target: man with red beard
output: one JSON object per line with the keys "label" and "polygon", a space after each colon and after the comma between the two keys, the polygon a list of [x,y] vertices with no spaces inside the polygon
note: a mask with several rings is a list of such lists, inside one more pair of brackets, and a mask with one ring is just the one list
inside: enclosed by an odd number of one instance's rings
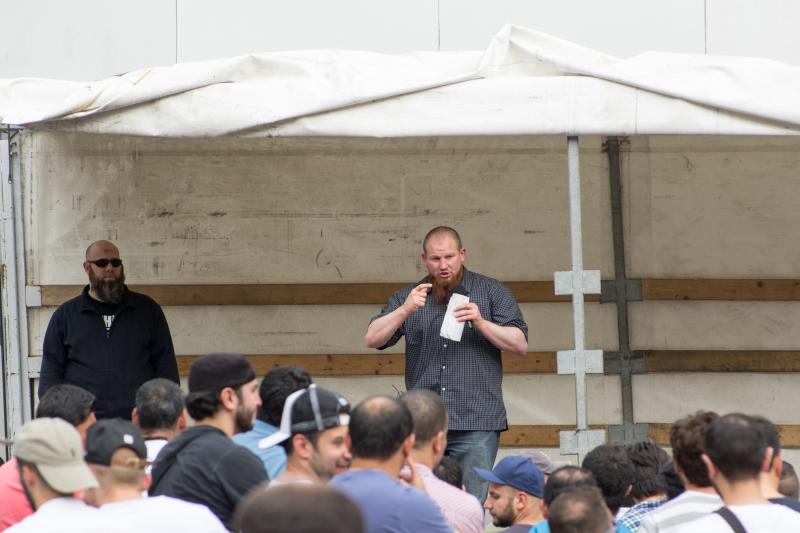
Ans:
{"label": "man with red beard", "polygon": [[152,473],[152,483],[149,490],[151,496],[164,495],[207,506],[227,528],[231,530],[231,520],[237,504],[249,491],[268,480],[262,461],[247,449],[234,443],[230,438],[235,434],[250,430],[255,420],[256,411],[261,404],[255,372],[252,366],[243,355],[232,353],[216,353],[202,357],[191,365],[188,381],[189,393],[186,398],[186,408],[195,424],[167,443],[158,455]]}
{"label": "man with red beard", "polygon": [[[463,265],[466,251],[457,232],[452,228],[441,226],[430,230],[423,241],[422,261],[429,273],[427,277],[394,293],[379,315],[372,319],[365,337],[366,347],[384,349],[395,344],[402,336],[406,335],[406,386],[408,390],[427,389],[439,394],[447,406],[449,423],[446,455],[453,457],[463,466],[465,488],[482,502],[486,498],[488,483],[475,475],[475,467],[489,471],[493,467],[499,443],[499,432],[508,429],[502,394],[502,370],[501,351],[523,354],[527,352],[527,326],[511,291],[499,281],[467,270]],[[453,315],[458,322],[466,322],[460,341],[453,341],[439,335],[450,298],[454,293],[466,295],[470,301],[455,308]]]}
{"label": "man with red beard", "polygon": [[109,241],[96,241],[87,248],[83,267],[90,281],[80,295],[62,304],[51,317],[44,339],[42,364],[38,392],[40,399],[51,386],[60,383],[70,383],[81,387],[96,395],[96,414],[98,418],[118,417],[130,419],[137,389],[146,381],[159,377],[179,383],[179,376],[170,332],[164,315],[158,304],[147,296],[128,290],[125,284],[124,268],[117,247]]}

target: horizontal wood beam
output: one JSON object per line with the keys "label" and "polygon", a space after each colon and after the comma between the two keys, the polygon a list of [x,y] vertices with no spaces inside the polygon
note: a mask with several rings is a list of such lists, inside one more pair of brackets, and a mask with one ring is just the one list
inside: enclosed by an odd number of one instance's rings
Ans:
{"label": "horizontal wood beam", "polygon": [[647,300],[710,300],[733,301],[800,301],[800,280],[794,279],[642,279],[642,299]]}
{"label": "horizontal wood beam", "polygon": [[[407,285],[407,283],[323,283],[319,284],[213,284],[206,285],[194,284],[164,284],[130,285],[131,290],[147,294],[164,306],[227,305],[300,305],[385,304],[393,292]],[[570,296],[555,296],[553,281],[513,281],[507,283],[519,303],[569,302]],[[39,285],[42,306],[57,306],[80,293],[82,286],[74,285]],[[599,295],[586,295],[586,301],[599,301]]]}
{"label": "horizontal wood beam", "polygon": [[[302,355],[246,355],[255,368],[257,375],[262,376],[275,367],[282,365],[290,365],[302,367],[313,376],[353,376],[376,375],[403,375],[405,371],[404,354],[304,354]],[[504,352],[502,355],[505,372],[517,374],[522,373],[556,373],[556,352],[530,352],[524,356]],[[182,355],[177,357],[180,376],[187,376],[192,363],[200,356],[196,355]]]}
{"label": "horizontal wood beam", "polygon": [[730,350],[652,350],[644,352],[644,359],[645,371],[651,373],[684,372],[800,372],[800,351]]}

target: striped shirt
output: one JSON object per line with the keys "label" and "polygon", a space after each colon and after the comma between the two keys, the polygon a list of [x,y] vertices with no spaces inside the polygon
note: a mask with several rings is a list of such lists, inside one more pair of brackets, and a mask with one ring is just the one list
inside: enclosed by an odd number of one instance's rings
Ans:
{"label": "striped shirt", "polygon": [[424,483],[427,492],[441,510],[446,520],[453,528],[461,533],[484,533],[484,514],[481,505],[474,496],[447,483],[436,477],[430,468],[422,464],[415,463],[413,467]]}
{"label": "striped shirt", "polygon": [[[501,351],[473,328],[465,327],[461,341],[455,342],[439,336],[447,305],[437,303],[430,295],[423,306],[410,315],[380,350],[395,345],[405,334],[406,346],[406,363],[405,378],[407,390],[422,389],[432,390],[441,396],[448,409],[448,429],[460,431],[503,431],[508,428],[502,392],[502,368]],[[519,327],[527,339],[527,326],[511,290],[498,280],[463,269],[463,277],[460,288],[467,293],[470,302],[477,304],[483,318],[501,326]],[[417,285],[428,281],[427,277],[417,283],[410,285],[394,293],[375,320],[399,308]]]}
{"label": "striped shirt", "polygon": [[648,514],[641,523],[639,531],[643,533],[663,533],[669,531],[676,527],[711,513],[724,505],[720,497],[714,494],[709,494],[691,490],[688,490]]}

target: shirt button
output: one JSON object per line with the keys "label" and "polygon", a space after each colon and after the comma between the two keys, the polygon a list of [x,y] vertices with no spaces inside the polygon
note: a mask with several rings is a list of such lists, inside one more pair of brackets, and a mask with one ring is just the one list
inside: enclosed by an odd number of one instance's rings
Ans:
{"label": "shirt button", "polygon": [[442,346],[445,348],[447,348],[447,345],[445,344]]}
{"label": "shirt button", "polygon": [[442,387],[441,390],[443,392],[446,390],[445,387]]}
{"label": "shirt button", "polygon": [[444,365],[440,368],[445,369],[446,367]]}

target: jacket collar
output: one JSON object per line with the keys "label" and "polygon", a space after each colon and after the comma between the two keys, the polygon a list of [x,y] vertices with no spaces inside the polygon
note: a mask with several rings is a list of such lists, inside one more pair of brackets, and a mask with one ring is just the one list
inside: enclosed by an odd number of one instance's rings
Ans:
{"label": "jacket collar", "polygon": [[[89,286],[88,284],[82,289],[80,312],[87,311],[95,311],[95,308],[93,304],[93,300],[89,294]],[[134,306],[128,297],[129,290],[126,284],[122,300],[119,305],[119,309],[126,308]]]}

